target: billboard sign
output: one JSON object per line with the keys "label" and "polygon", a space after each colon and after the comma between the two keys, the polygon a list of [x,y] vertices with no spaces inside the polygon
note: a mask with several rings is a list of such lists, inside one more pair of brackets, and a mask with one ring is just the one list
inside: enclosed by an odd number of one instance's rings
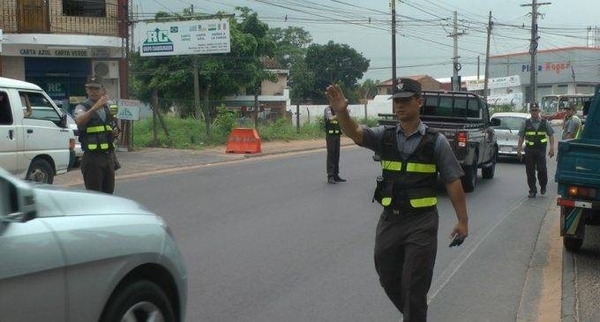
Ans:
{"label": "billboard sign", "polygon": [[211,20],[182,21],[147,23],[141,27],[145,30],[145,37],[140,49],[140,56],[164,56],[205,54],[226,53],[230,53],[230,32],[228,20],[211,19]]}

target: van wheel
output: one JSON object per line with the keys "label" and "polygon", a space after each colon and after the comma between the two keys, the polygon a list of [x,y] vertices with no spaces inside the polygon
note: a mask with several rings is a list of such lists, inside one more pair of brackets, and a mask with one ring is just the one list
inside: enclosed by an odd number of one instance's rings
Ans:
{"label": "van wheel", "polygon": [[138,280],[119,287],[111,297],[100,319],[101,322],[124,321],[154,321],[175,322],[176,320],[172,305],[164,291],[156,284],[152,282],[143,280]]}
{"label": "van wheel", "polygon": [[575,252],[579,251],[582,246],[583,242],[583,239],[563,236],[563,244],[566,250],[571,252]]}
{"label": "van wheel", "polygon": [[28,180],[40,183],[53,184],[54,173],[53,169],[49,162],[43,159],[35,159],[31,164],[28,171],[26,176],[26,180]]}

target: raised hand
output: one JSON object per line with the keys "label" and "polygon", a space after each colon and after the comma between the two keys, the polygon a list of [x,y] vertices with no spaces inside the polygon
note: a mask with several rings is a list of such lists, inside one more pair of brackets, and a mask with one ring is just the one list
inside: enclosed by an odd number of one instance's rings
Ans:
{"label": "raised hand", "polygon": [[339,85],[331,85],[327,87],[326,92],[325,93],[330,105],[331,109],[336,113],[340,112],[345,111],[348,105],[348,101],[345,97],[343,92]]}

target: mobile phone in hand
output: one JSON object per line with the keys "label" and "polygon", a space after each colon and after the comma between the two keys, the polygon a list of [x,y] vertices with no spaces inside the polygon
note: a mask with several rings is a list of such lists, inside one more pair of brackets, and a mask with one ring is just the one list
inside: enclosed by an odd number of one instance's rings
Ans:
{"label": "mobile phone in hand", "polygon": [[457,234],[449,245],[449,247],[459,246],[463,243],[464,239],[458,234]]}

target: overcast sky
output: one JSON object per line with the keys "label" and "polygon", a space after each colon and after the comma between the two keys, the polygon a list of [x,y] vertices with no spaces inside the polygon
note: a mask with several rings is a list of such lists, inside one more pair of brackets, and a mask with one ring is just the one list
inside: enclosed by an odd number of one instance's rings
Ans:
{"label": "overcast sky", "polygon": [[[404,0],[396,2],[397,26],[397,77],[426,74],[438,78],[452,76],[453,39],[447,36],[453,33],[453,11],[458,12],[458,32],[465,34],[458,38],[458,54],[462,69],[459,74],[463,76],[471,76],[484,73],[488,18],[491,10],[493,25],[490,46],[490,55],[528,52],[530,42],[532,1],[506,0]],[[151,19],[157,11],[180,12],[193,6],[195,12],[212,13],[219,11],[235,13],[235,6],[246,6],[258,13],[260,19],[272,28],[293,26],[301,27],[310,32],[314,43],[324,44],[331,40],[348,45],[370,60],[370,67],[364,78],[379,80],[390,79],[392,74],[391,43],[391,11],[388,0],[279,0],[275,1],[219,0],[192,1],[187,0],[133,0],[133,12],[136,19]],[[587,46],[587,27],[600,27],[597,16],[600,11],[600,0],[537,0],[538,4],[549,3],[538,7],[539,49],[547,49],[576,46]]]}

